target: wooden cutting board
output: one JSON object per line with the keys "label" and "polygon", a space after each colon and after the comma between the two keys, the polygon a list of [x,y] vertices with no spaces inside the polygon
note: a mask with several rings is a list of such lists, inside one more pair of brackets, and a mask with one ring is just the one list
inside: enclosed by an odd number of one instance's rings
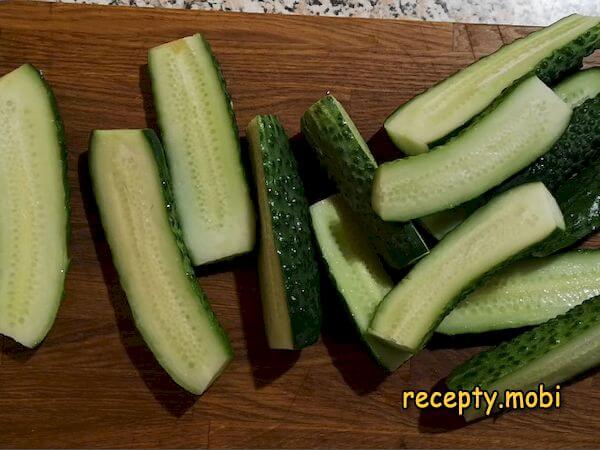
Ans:
{"label": "wooden cutting board", "polygon": [[[517,412],[465,426],[447,414],[402,410],[399,401],[403,389],[432,389],[458,364],[478,349],[508,336],[504,334],[463,339],[437,338],[407,365],[388,377],[376,367],[352,331],[330,290],[322,296],[328,313],[321,343],[297,353],[268,350],[264,337],[254,255],[199,270],[199,279],[235,347],[235,361],[202,398],[190,395],[175,385],[157,364],[134,327],[103,238],[90,189],[85,156],[90,130],[97,128],[137,128],[155,125],[145,64],[149,47],[197,32],[205,33],[219,58],[232,95],[241,130],[256,113],[277,113],[291,136],[298,134],[300,113],[329,90],[343,102],[379,156],[395,154],[380,129],[383,119],[398,105],[420,91],[497,47],[533,30],[525,28],[415,22],[140,9],[35,3],[0,3],[0,74],[29,61],[44,71],[57,96],[68,138],[72,217],[71,263],[64,301],[52,332],[37,350],[30,351],[3,337],[0,358],[0,446],[66,447],[255,447],[333,447],[594,446],[600,444],[600,376],[589,376],[563,389],[564,406],[558,411]],[[315,192],[312,178],[307,189]]]}

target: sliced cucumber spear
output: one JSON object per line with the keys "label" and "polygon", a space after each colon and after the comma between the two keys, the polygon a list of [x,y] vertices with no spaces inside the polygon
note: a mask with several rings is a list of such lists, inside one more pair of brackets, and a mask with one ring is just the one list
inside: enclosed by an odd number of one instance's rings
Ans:
{"label": "sliced cucumber spear", "polygon": [[524,168],[550,149],[568,125],[572,110],[555,93],[535,76],[525,80],[499,100],[495,108],[489,110],[460,134],[445,144],[426,154],[401,159],[381,165],[377,170],[373,184],[372,201],[373,208],[382,219],[388,221],[406,221],[448,209],[479,196]]}
{"label": "sliced cucumber spear", "polygon": [[69,196],[66,181],[66,150],[62,125],[52,90],[38,70],[28,63],[0,78],[0,332],[31,348],[40,343],[52,327],[63,295],[68,262]]}
{"label": "sliced cucumber spear", "polygon": [[448,314],[437,328],[437,332],[450,335],[465,333],[475,333],[540,324],[565,312],[589,298],[600,295],[600,250],[579,250],[551,257],[526,259],[518,262],[497,273],[487,280]]}
{"label": "sliced cucumber spear", "polygon": [[[548,389],[600,364],[600,297],[595,297],[561,315],[490,350],[480,353],[454,370],[448,378],[447,383],[449,389],[471,391],[478,385],[482,390],[499,392],[499,403],[503,403],[505,390],[535,390],[541,383]],[[469,409],[464,416],[469,421],[481,417],[485,412],[481,409]]]}
{"label": "sliced cucumber spear", "polygon": [[261,228],[259,255],[259,275],[265,325],[269,346],[275,349],[298,349],[314,343],[320,335],[321,315],[319,299],[319,275],[312,242],[308,202],[305,197],[302,183],[285,131],[275,116],[257,116],[248,125],[246,134],[249,142],[257,189]]}
{"label": "sliced cucumber spear", "polygon": [[568,127],[548,152],[539,157],[529,166],[499,185],[476,198],[453,209],[435,213],[420,220],[422,225],[439,240],[460,223],[472,212],[498,194],[521,184],[537,181],[543,182],[553,194],[561,183],[585,168],[589,161],[593,161],[600,156],[600,96],[597,95],[600,88],[600,70],[591,69],[572,75],[553,90],[563,98],[569,98],[569,102],[582,103],[574,109]]}
{"label": "sliced cucumber spear", "polygon": [[301,121],[302,133],[316,152],[320,160],[349,206],[355,211],[365,227],[368,238],[378,254],[392,267],[401,268],[414,262],[428,253],[428,248],[420,235],[412,223],[386,223],[375,214],[371,206],[371,190],[377,163],[359,132],[344,108],[333,96],[329,95],[312,105],[303,115]]}
{"label": "sliced cucumber spear", "polygon": [[156,111],[173,183],[173,193],[179,207],[183,236],[194,264],[198,265],[231,257],[252,250],[255,239],[255,217],[241,160],[237,126],[231,103],[219,66],[208,45],[201,35],[197,34],[153,48],[149,53],[149,67]]}
{"label": "sliced cucumber spear", "polygon": [[162,148],[154,132],[150,130],[94,131],[91,138],[90,172],[104,230],[111,249],[113,260],[133,314],[137,328],[161,365],[177,383],[192,393],[201,394],[218,376],[232,358],[232,349],[224,332],[218,323],[203,292],[198,285],[183,242],[176,209],[172,196],[167,166]]}
{"label": "sliced cucumber spear", "polygon": [[515,81],[531,72],[547,83],[551,83],[570,71],[580,66],[584,57],[590,54],[600,46],[600,17],[588,17],[577,15],[571,15],[546,28],[503,47],[495,53],[479,60],[417,96],[396,110],[385,122],[384,126],[393,143],[408,155],[414,155],[426,152],[444,138],[466,124],[489,105],[507,88]]}
{"label": "sliced cucumber spear", "polygon": [[358,218],[345,201],[341,195],[337,194],[310,206],[313,227],[321,252],[329,271],[330,276],[360,333],[373,355],[381,365],[389,371],[393,371],[409,358],[410,354],[389,345],[367,333],[369,323],[378,305],[393,287],[393,283],[376,254],[365,237]]}
{"label": "sliced cucumber spear", "polygon": [[430,254],[416,264],[405,278],[390,292],[379,306],[370,326],[370,333],[404,350],[414,353],[421,349],[444,317],[485,277],[509,261],[519,257],[532,246],[560,229],[564,229],[564,221],[558,205],[542,183],[530,183],[516,188],[497,197],[475,213],[433,248]]}

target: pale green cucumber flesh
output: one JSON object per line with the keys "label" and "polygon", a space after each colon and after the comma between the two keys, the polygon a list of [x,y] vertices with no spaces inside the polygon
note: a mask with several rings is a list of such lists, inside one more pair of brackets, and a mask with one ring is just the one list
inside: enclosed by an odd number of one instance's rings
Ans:
{"label": "pale green cucumber flesh", "polygon": [[413,263],[428,253],[428,248],[421,236],[412,223],[391,223],[385,222],[375,214],[371,206],[371,188],[377,164],[367,145],[341,103],[329,94],[315,103],[303,115],[301,121],[302,132],[332,179],[348,204],[358,215],[365,228],[370,243],[389,266],[399,269]]}
{"label": "pale green cucumber flesh", "polygon": [[409,358],[410,354],[389,345],[367,333],[370,321],[378,305],[393,287],[393,283],[376,254],[371,247],[360,225],[360,220],[346,203],[341,195],[337,194],[310,206],[314,232],[331,279],[341,297],[359,332],[375,358],[386,370],[393,371]]}
{"label": "pale green cucumber flesh", "polygon": [[206,41],[199,34],[171,42],[151,49],[149,53],[149,67],[156,111],[173,184],[173,192],[180,209],[180,218],[185,242],[195,265],[217,261],[250,251],[254,247],[255,235],[255,217],[241,160],[237,127],[230,99],[218,65]]}
{"label": "pale green cucumber flesh", "polygon": [[[575,194],[581,185],[595,185],[595,172],[590,172],[589,165],[594,163],[600,155],[600,95],[586,99],[574,109],[570,122],[565,131],[548,152],[539,157],[536,161],[498,186],[488,191],[479,197],[455,208],[430,215],[420,221],[427,231],[439,240],[466,218],[470,213],[496,195],[521,184],[537,181],[543,182],[556,198],[562,210],[569,208],[572,212],[572,203],[583,194]],[[565,195],[559,193],[563,184],[572,184],[576,189],[568,188],[569,193]],[[587,77],[580,78],[578,73],[564,82],[577,78],[579,87],[583,85]],[[589,173],[582,182],[566,181],[575,176],[579,178],[584,176],[578,174]],[[571,88],[575,89],[575,85],[571,82]],[[588,94],[594,94],[588,88]]]}
{"label": "pale green cucumber flesh", "polygon": [[26,64],[0,78],[0,332],[31,348],[42,341],[52,326],[62,298],[68,262],[68,234],[69,198],[65,183],[66,169],[66,155],[62,127],[51,89],[32,65]]}
{"label": "pale green cucumber flesh", "polygon": [[527,166],[548,150],[561,135],[569,123],[572,111],[555,93],[536,77],[531,77],[522,82],[499,102],[494,109],[450,141],[428,153],[401,159],[381,165],[377,170],[374,181],[372,195],[372,207],[382,219],[388,221],[404,221],[425,216],[440,211],[447,210],[479,196]]}
{"label": "pale green cucumber flesh", "polygon": [[128,300],[137,328],[161,365],[177,383],[192,393],[201,394],[218,376],[232,358],[232,349],[224,332],[218,323],[204,294],[198,285],[183,242],[168,178],[168,173],[162,149],[153,131],[146,130],[94,131],[91,139],[90,172],[103,226],[120,280]]}
{"label": "pale green cucumber flesh", "polygon": [[450,312],[437,328],[437,332],[450,335],[466,333],[477,333],[539,324],[564,313],[575,306],[592,297],[600,295],[600,250],[579,250],[555,256],[522,260],[500,271],[488,279]]}
{"label": "pale green cucumber flesh", "polygon": [[309,209],[295,159],[290,148],[287,136],[276,116],[256,116],[248,125],[246,134],[248,139],[257,188],[261,227],[259,257],[259,273],[264,320],[269,346],[278,349],[300,349],[317,341],[320,333],[321,315],[319,294],[320,282],[312,241]]}
{"label": "pale green cucumber flesh", "polygon": [[417,96],[396,110],[385,122],[385,129],[395,145],[409,155],[427,152],[432,145],[466,124],[489,105],[507,88],[516,80],[530,73],[537,75],[546,83],[550,83],[566,73],[580,66],[583,58],[598,48],[600,41],[600,18],[571,15],[546,28],[503,47],[495,53],[479,60]]}
{"label": "pale green cucumber flesh", "polygon": [[553,88],[554,91],[562,100],[573,108],[581,105],[587,99],[596,97],[600,92],[600,66],[580,71],[566,79]]}
{"label": "pale green cucumber flesh", "polygon": [[444,317],[459,302],[487,276],[507,262],[520,256],[532,246],[559,229],[564,229],[564,222],[559,207],[542,183],[530,183],[516,188],[496,198],[475,213],[435,246],[429,255],[418,262],[403,280],[390,292],[379,306],[370,326],[371,333],[402,349],[413,353],[421,349]]}
{"label": "pale green cucumber flesh", "polygon": [[[494,348],[478,354],[455,369],[448,378],[447,385],[452,390],[471,390],[478,385],[482,390],[503,392],[507,390],[520,390],[525,391],[535,389],[542,383],[548,389],[600,364],[600,296],[585,301],[562,315],[548,321]],[[473,420],[483,415],[483,411],[472,409],[465,414],[466,420]]]}

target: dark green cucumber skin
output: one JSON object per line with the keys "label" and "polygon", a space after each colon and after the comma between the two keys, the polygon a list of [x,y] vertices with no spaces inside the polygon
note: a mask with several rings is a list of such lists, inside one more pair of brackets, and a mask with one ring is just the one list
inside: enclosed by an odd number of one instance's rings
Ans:
{"label": "dark green cucumber skin", "polygon": [[65,196],[66,226],[67,266],[66,264],[63,285],[59,308],[66,295],[66,277],[71,263],[69,254],[71,234],[71,226],[70,222],[71,212],[71,201],[70,196],[71,192],[68,177],[68,152],[64,127],[59,110],[57,101],[53,91],[49,83],[45,78],[42,72],[33,65],[28,63],[27,66],[36,72],[44,86],[53,112],[56,135],[60,149],[60,158],[62,163],[63,179],[63,183]]}
{"label": "dark green cucumber skin", "polygon": [[536,247],[532,253],[536,256],[546,256],[572,245],[594,232],[600,228],[600,160],[597,158],[577,175],[563,183],[557,190],[554,196],[560,207],[564,217],[566,226],[565,231],[554,235],[545,240]]}
{"label": "dark green cucumber skin", "polygon": [[291,150],[286,133],[276,116],[264,115],[257,118],[258,124],[261,156],[265,188],[271,219],[273,233],[272,238],[276,248],[282,272],[291,325],[294,348],[300,349],[316,342],[319,338],[321,325],[320,286],[319,271],[313,241],[309,205],[305,196],[303,184],[298,171],[297,163]]}
{"label": "dark green cucumber skin", "polygon": [[371,206],[371,192],[375,171],[377,166],[365,153],[340,112],[332,96],[326,96],[309,108],[303,115],[301,121],[302,133],[317,154],[320,161],[348,204],[359,216],[367,228],[368,237],[376,252],[393,268],[400,269],[414,262],[427,254],[428,249],[412,222],[404,223],[385,222],[375,214]]}
{"label": "dark green cucumber skin", "polygon": [[[556,50],[549,56],[544,59],[529,73],[516,80],[501,93],[492,103],[476,116],[458,128],[447,135],[429,144],[431,149],[446,142],[480,119],[482,114],[486,115],[495,109],[499,102],[523,80],[535,75],[545,83],[551,85],[565,75],[578,70],[582,67],[584,58],[593,53],[596,49],[600,48],[600,24],[593,27],[562,48]],[[386,121],[400,109],[408,105],[410,101],[395,110],[386,120]],[[526,36],[520,39],[526,39]]]}
{"label": "dark green cucumber skin", "polygon": [[521,369],[547,353],[557,348],[593,327],[600,325],[600,296],[588,300],[565,313],[521,334],[510,341],[505,342],[489,350],[480,353],[454,369],[446,381],[447,385],[452,391],[463,390],[471,390],[478,386],[484,390],[491,388],[496,381]]}
{"label": "dark green cucumber skin", "polygon": [[[206,312],[207,317],[214,328],[219,334],[224,347],[228,350],[229,355],[233,357],[233,350],[227,335],[221,326],[213,312],[208,299],[200,287],[196,278],[194,270],[185,244],[183,238],[183,234],[181,229],[174,197],[171,186],[170,175],[168,164],[162,145],[155,132],[150,129],[143,129],[142,132],[153,154],[156,163],[160,181],[164,205],[167,212],[168,220],[181,256],[181,265],[202,309]],[[93,148],[94,133],[92,133],[90,140],[90,148]],[[92,174],[92,186],[95,191],[95,184],[97,181]],[[143,330],[143,327],[138,327],[139,330]],[[90,167],[91,171],[95,169]],[[102,220],[102,214],[100,216]]]}
{"label": "dark green cucumber skin", "polygon": [[543,182],[550,192],[554,194],[562,182],[582,170],[587,164],[600,156],[600,95],[586,101],[581,105],[573,110],[573,114],[566,130],[548,152],[541,156],[529,166],[506,181],[477,198],[459,206],[468,214],[472,212],[495,196],[521,184],[538,181]]}

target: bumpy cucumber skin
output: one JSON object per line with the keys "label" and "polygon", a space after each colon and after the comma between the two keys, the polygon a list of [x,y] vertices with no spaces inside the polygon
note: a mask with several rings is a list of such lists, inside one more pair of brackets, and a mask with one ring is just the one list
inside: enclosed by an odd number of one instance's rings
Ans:
{"label": "bumpy cucumber skin", "polygon": [[[177,213],[177,209],[172,190],[167,160],[161,143],[153,130],[149,129],[140,130],[146,139],[155,159],[159,176],[164,205],[167,213],[168,220],[181,256],[181,264],[190,285],[213,328],[217,332],[224,350],[231,360],[233,356],[233,350],[227,335],[218,321],[205,294],[199,286],[184,240]],[[178,384],[190,392],[201,395],[196,389],[176,377],[163,365],[161,360],[157,358],[158,362],[173,379]],[[156,354],[152,348],[152,338],[145,333],[145,328],[136,323],[136,327],[151,350]],[[92,175],[92,185],[94,192],[98,190],[95,185],[94,177]],[[90,148],[93,148],[92,144],[94,137],[93,131],[90,138]],[[90,166],[90,171],[94,170],[94,166]],[[220,375],[215,374],[215,379]],[[123,285],[122,279],[119,284]],[[135,313],[133,316],[136,322]]]}
{"label": "bumpy cucumber skin", "polygon": [[[529,73],[516,80],[509,86],[489,105],[477,115],[447,135],[428,144],[429,149],[445,143],[476,121],[480,120],[480,116],[489,114],[489,112],[494,110],[498,103],[522,81],[534,75],[541,79],[544,83],[551,85],[563,75],[577,70],[582,67],[583,59],[600,47],[600,23],[579,36],[573,41],[562,48],[556,50],[549,56],[544,59]],[[400,110],[411,104],[411,100],[396,109],[386,118],[385,124]],[[418,96],[423,95],[430,89],[445,81],[441,80]],[[397,147],[398,145],[392,137],[392,140]],[[521,38],[525,40],[528,36]]]}
{"label": "bumpy cucumber skin", "polygon": [[41,72],[34,65],[27,63],[26,66],[36,72],[45,88],[49,102],[53,112],[56,135],[60,150],[60,158],[62,162],[63,180],[65,199],[66,223],[66,236],[67,262],[64,269],[64,278],[62,292],[56,306],[56,311],[52,316],[43,334],[38,341],[31,346],[31,349],[41,343],[53,325],[59,308],[66,295],[66,278],[70,264],[69,249],[70,245],[71,229],[70,219],[71,215],[71,211],[70,188],[68,178],[68,170],[67,161],[68,153],[65,134],[64,127],[60,114],[57,101],[53,91],[50,85]]}
{"label": "bumpy cucumber skin", "polygon": [[297,163],[292,153],[286,133],[276,116],[264,115],[257,118],[260,142],[261,160],[264,176],[265,189],[272,221],[273,241],[276,248],[283,277],[292,332],[294,348],[299,349],[314,343],[319,339],[321,325],[320,282],[315,250],[313,244],[308,201],[305,196],[303,184],[298,172]]}
{"label": "bumpy cucumber skin", "polygon": [[301,121],[302,132],[311,146],[316,152],[320,161],[337,186],[348,205],[358,214],[368,230],[369,239],[378,254],[393,268],[400,269],[414,262],[427,254],[428,249],[412,222],[400,223],[385,222],[375,214],[371,206],[371,190],[377,164],[365,152],[343,117],[333,96],[328,95],[311,106],[303,115]]}
{"label": "bumpy cucumber skin", "polygon": [[555,234],[542,242],[532,252],[534,256],[544,256],[549,255],[578,242],[585,237],[600,228],[600,160],[597,156],[595,161],[584,169],[576,176],[568,180],[558,188],[554,195],[564,215],[566,227],[563,232]]}
{"label": "bumpy cucumber skin", "polygon": [[471,390],[478,386],[484,390],[491,388],[495,382],[513,373],[518,371],[547,353],[558,348],[589,329],[600,325],[600,295],[584,302],[562,315],[548,321],[518,336],[512,340],[501,344],[496,347],[478,354],[453,370],[446,382],[448,387],[453,391],[462,390]]}
{"label": "bumpy cucumber skin", "polygon": [[[441,216],[448,214],[452,211],[463,211],[465,216],[467,216],[497,195],[519,185],[536,181],[543,182],[550,191],[554,194],[562,183],[586,167],[592,161],[600,156],[600,95],[592,99],[589,99],[574,109],[570,122],[565,131],[549,151],[541,156],[530,165],[501,184],[478,197],[452,210],[435,213]],[[491,108],[476,119],[489,113]],[[437,237],[434,229],[429,231]],[[563,203],[557,199],[561,207]],[[438,240],[444,236],[441,235]]]}

